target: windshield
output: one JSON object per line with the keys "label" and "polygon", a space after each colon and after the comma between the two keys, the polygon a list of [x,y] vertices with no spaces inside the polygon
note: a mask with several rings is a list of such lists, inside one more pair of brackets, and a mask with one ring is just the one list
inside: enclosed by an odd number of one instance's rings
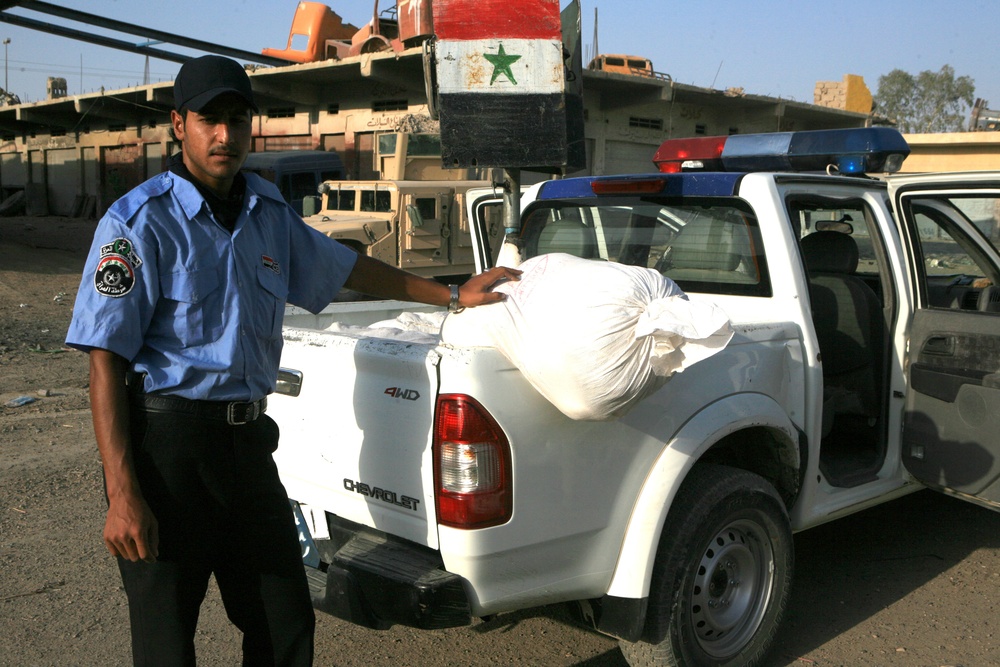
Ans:
{"label": "windshield", "polygon": [[623,198],[619,201],[596,200],[542,203],[527,213],[522,228],[523,255],[525,259],[547,253],[567,253],[579,257],[651,268],[674,280],[684,291],[761,296],[770,296],[771,292],[756,220],[749,206],[741,200],[729,198],[669,200]]}

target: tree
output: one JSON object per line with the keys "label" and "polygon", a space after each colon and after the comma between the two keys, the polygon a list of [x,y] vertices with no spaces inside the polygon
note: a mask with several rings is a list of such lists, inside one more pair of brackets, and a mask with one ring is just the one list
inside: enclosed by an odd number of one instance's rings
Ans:
{"label": "tree", "polygon": [[879,78],[877,93],[874,98],[874,110],[879,114],[895,121],[902,133],[936,133],[962,131],[966,128],[967,120],[974,98],[974,80],[967,76],[955,77],[954,69],[949,65],[945,65],[937,72],[926,70],[914,76],[900,69],[895,69]]}

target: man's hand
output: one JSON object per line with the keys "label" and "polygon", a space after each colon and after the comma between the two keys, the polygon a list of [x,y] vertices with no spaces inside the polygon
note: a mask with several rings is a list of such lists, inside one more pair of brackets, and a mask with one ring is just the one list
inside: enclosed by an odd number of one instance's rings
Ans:
{"label": "man's hand", "polygon": [[139,498],[128,501],[121,499],[110,503],[103,534],[105,544],[111,554],[134,562],[141,560],[154,563],[158,555],[158,522],[146,502]]}
{"label": "man's hand", "polygon": [[502,292],[491,291],[499,284],[513,280],[519,280],[522,271],[506,267],[495,267],[480,274],[473,276],[459,288],[459,307],[473,307],[503,301],[507,296]]}
{"label": "man's hand", "polygon": [[[381,298],[411,301],[441,306],[449,305],[451,291],[448,286],[434,280],[415,275],[364,255],[358,255],[354,268],[345,283],[346,288]],[[490,291],[499,283],[508,280],[518,280],[522,272],[516,269],[496,267],[469,279],[459,290],[459,306],[472,307],[504,300],[505,294]]]}
{"label": "man's hand", "polygon": [[90,353],[90,386],[91,408],[96,439],[104,468],[105,488],[109,504],[104,533],[104,541],[110,553],[132,561],[154,561],[158,555],[158,524],[143,496],[135,472],[129,440],[129,413],[125,376],[129,363],[117,354],[101,349],[92,349]]}

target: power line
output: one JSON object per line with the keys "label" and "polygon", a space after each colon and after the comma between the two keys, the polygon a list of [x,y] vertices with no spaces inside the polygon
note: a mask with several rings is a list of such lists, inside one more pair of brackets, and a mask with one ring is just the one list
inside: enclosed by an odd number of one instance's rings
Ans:
{"label": "power line", "polygon": [[[7,62],[12,68],[19,64],[39,66],[52,70],[68,71],[78,75],[80,68],[75,65],[64,65],[53,63],[48,63],[29,61],[21,61],[12,59]],[[103,73],[112,74],[116,73],[133,75],[135,70],[119,69],[114,69],[88,66],[83,68],[85,73],[91,72],[105,74]],[[153,76],[159,76],[173,78],[174,72],[149,72]],[[34,72],[45,71],[29,67],[17,67],[21,71],[29,71]]]}
{"label": "power line", "polygon": [[[23,67],[17,68],[11,67],[11,71],[23,73],[34,73],[47,74],[51,76],[60,75],[70,75],[77,76],[81,73],[79,68],[70,69],[64,68],[29,68]],[[136,71],[124,71],[114,74],[91,71],[84,69],[83,75],[91,78],[96,77],[121,80],[122,79],[129,79],[137,77],[142,78],[144,72]],[[172,80],[173,74],[162,74],[158,73],[154,75],[161,80]]]}

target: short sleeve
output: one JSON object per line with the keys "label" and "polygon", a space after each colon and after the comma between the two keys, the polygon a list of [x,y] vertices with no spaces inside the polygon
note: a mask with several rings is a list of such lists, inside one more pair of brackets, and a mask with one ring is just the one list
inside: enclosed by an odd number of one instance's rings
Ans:
{"label": "short sleeve", "polygon": [[317,314],[332,301],[343,287],[356,263],[357,253],[335,240],[324,235],[298,219],[290,226],[291,257],[288,302]]}
{"label": "short sleeve", "polygon": [[129,360],[133,359],[140,349],[158,297],[158,272],[155,248],[137,233],[133,225],[128,225],[109,212],[99,224],[85,265],[66,340],[66,345],[85,351],[97,348],[108,350]]}

